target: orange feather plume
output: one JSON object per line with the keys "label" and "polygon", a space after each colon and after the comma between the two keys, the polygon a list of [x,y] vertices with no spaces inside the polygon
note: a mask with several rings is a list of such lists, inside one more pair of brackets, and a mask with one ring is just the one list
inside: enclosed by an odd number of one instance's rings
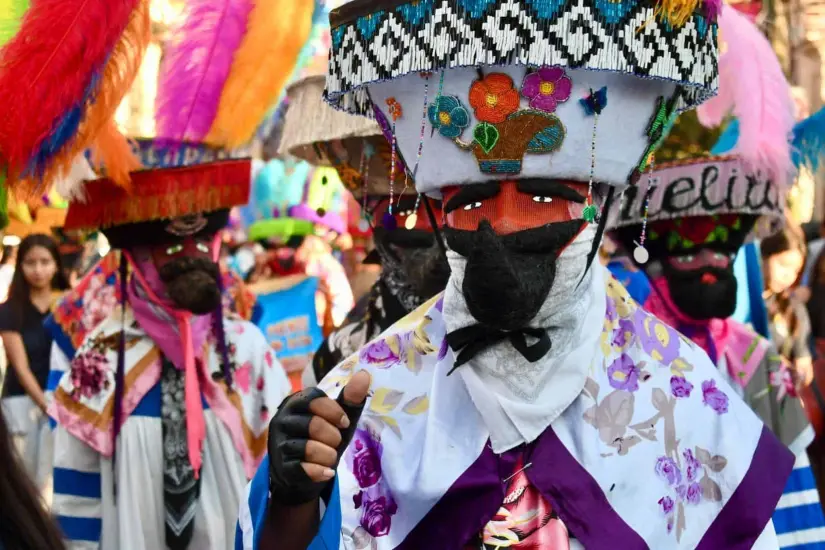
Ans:
{"label": "orange feather plume", "polygon": [[132,85],[139,71],[142,59],[151,37],[151,23],[149,11],[150,0],[141,0],[105,66],[97,94],[88,106],[76,136],[64,153],[55,159],[44,178],[44,182],[48,183],[68,173],[76,157],[88,148],[93,148],[95,164],[105,166],[107,175],[120,186],[128,189],[130,185],[129,172],[140,168],[141,164],[130,148],[126,139],[118,129],[114,119],[115,112]]}
{"label": "orange feather plume", "polygon": [[277,102],[292,74],[300,53],[310,34],[315,3],[313,0],[256,0],[249,19],[248,30],[236,54],[229,77],[223,89],[217,114],[206,140],[210,144],[232,149],[245,145],[253,136],[256,129],[272,106]]}

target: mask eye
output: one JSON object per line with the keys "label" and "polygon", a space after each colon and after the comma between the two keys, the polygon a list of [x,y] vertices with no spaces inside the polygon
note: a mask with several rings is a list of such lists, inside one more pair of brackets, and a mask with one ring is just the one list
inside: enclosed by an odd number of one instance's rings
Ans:
{"label": "mask eye", "polygon": [[483,204],[480,202],[474,202],[476,203],[471,203],[464,206],[463,208],[466,212],[471,210],[480,208]]}
{"label": "mask eye", "polygon": [[727,255],[723,253],[718,252],[714,254],[714,259],[719,260],[729,259],[729,255]]}
{"label": "mask eye", "polygon": [[205,254],[209,254],[210,250],[209,246],[204,243],[200,242],[196,244],[196,249]]}
{"label": "mask eye", "polygon": [[534,202],[541,203],[551,203],[553,199],[552,197],[546,196],[533,196],[532,199]]}
{"label": "mask eye", "polygon": [[695,258],[695,256],[691,255],[686,255],[682,256],[678,256],[675,260],[679,263],[684,263],[684,264],[693,262]]}
{"label": "mask eye", "polygon": [[179,244],[171,246],[166,250],[166,254],[170,256],[175,255],[179,253],[183,250],[183,246],[182,244]]}

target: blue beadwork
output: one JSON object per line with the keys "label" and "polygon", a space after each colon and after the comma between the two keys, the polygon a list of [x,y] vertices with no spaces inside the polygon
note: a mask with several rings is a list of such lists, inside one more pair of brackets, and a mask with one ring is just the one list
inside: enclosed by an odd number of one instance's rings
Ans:
{"label": "blue beadwork", "polygon": [[708,25],[705,17],[696,13],[694,16],[694,20],[696,24],[698,33],[701,38],[705,38],[707,31]]}
{"label": "blue beadwork", "polygon": [[357,19],[356,24],[358,30],[361,35],[368,40],[372,39],[380,24],[384,15],[385,11],[377,11],[377,12]]}
{"label": "blue beadwork", "polygon": [[401,6],[397,10],[408,24],[417,25],[426,17],[430,15],[432,11],[432,4],[433,0],[419,0],[419,1]]}
{"label": "blue beadwork", "polygon": [[335,49],[340,48],[346,29],[346,27],[342,26],[331,30],[331,34],[332,44]]}
{"label": "blue beadwork", "polygon": [[533,9],[538,17],[545,19],[552,19],[556,17],[558,11],[565,2],[564,0],[527,0],[528,5]]}
{"label": "blue beadwork", "polygon": [[479,168],[482,173],[495,174],[517,174],[521,172],[522,164],[522,160],[479,160],[478,162]]}
{"label": "blue beadwork", "polygon": [[489,5],[495,3],[496,0],[459,0],[459,5],[467,11],[472,18],[478,18],[483,14]]}
{"label": "blue beadwork", "polygon": [[637,4],[637,0],[624,0],[619,2],[608,0],[595,0],[595,7],[608,24],[615,24],[620,22]]}

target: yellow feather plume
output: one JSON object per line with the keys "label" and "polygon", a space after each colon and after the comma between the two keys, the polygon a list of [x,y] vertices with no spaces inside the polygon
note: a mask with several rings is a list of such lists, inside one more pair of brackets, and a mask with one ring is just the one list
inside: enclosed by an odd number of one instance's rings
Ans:
{"label": "yellow feather plume", "polygon": [[702,0],[660,0],[655,9],[655,13],[659,18],[668,22],[674,27],[679,28],[683,26],[702,2]]}
{"label": "yellow feather plume", "polygon": [[229,76],[222,92],[217,114],[206,140],[212,144],[232,149],[242,146],[248,142],[272,105],[279,99],[293,71],[300,53],[310,34],[314,4],[314,0],[256,0],[250,16],[248,30],[236,54]]}

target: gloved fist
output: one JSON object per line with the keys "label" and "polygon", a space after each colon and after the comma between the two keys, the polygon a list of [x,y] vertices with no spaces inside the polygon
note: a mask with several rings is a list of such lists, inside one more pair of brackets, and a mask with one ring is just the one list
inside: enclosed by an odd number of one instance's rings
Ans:
{"label": "gloved fist", "polygon": [[339,461],[351,440],[361,415],[371,382],[369,374],[363,370],[352,377],[335,401],[327,397],[325,393],[316,387],[305,389],[288,397],[284,400],[270,423],[268,445],[270,464],[270,488],[272,499],[280,504],[290,506],[304,504],[318,499],[333,477]]}

